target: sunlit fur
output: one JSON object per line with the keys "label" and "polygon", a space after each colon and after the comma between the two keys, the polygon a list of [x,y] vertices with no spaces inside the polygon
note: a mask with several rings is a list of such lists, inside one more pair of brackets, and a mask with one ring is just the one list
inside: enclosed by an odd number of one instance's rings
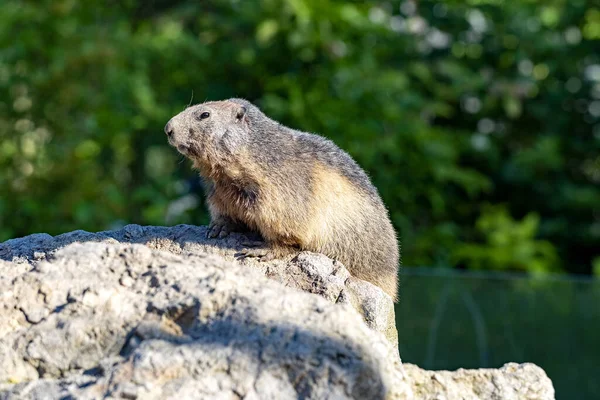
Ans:
{"label": "sunlit fur", "polygon": [[[365,173],[351,157],[332,142],[320,136],[288,128],[270,119],[251,103],[241,99],[230,99],[225,101],[209,102],[190,107],[173,118],[166,127],[171,134],[168,142],[193,161],[207,185],[207,201],[213,222],[227,221],[242,225],[257,231],[279,252],[297,248],[322,253],[342,262],[354,276],[378,285],[395,300],[397,296],[397,277],[399,254],[396,236],[381,198]],[[203,112],[211,114],[208,118],[200,119]]]}

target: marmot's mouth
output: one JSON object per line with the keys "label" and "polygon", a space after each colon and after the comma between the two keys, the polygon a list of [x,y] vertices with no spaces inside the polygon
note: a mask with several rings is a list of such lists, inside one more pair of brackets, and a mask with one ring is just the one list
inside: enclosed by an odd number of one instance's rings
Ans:
{"label": "marmot's mouth", "polygon": [[181,153],[186,156],[198,156],[198,152],[191,146],[187,146],[182,144],[178,144],[180,145],[177,145],[177,150]]}

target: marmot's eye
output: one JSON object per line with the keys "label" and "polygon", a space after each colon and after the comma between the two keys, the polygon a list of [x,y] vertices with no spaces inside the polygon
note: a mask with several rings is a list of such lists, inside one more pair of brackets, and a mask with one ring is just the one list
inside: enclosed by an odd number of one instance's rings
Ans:
{"label": "marmot's eye", "polygon": [[202,114],[201,112],[199,119],[205,119],[209,117],[210,115],[210,113],[208,112],[203,112]]}

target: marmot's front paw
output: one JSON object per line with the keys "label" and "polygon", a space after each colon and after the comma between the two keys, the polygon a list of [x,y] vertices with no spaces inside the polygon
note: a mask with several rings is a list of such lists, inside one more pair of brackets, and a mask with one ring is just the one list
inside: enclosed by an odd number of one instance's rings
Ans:
{"label": "marmot's front paw", "polygon": [[230,222],[223,219],[219,219],[219,220],[211,222],[208,227],[207,238],[217,238],[221,239],[227,237],[230,233],[234,231],[235,225]]}

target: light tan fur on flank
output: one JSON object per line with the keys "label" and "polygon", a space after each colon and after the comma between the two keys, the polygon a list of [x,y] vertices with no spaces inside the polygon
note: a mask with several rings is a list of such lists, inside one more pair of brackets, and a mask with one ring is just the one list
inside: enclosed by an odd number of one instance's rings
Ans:
{"label": "light tan fur on flank", "polygon": [[[290,129],[268,118],[255,106],[245,100],[231,99],[227,101],[205,103],[190,108],[171,119],[165,128],[170,143],[193,161],[207,185],[207,201],[211,216],[210,237],[223,237],[233,230],[247,228],[259,232],[272,248],[269,254],[259,254],[268,257],[277,257],[300,249],[319,252],[341,261],[355,277],[374,283],[396,300],[399,254],[396,236],[383,203],[367,176],[351,157],[328,140],[319,136]],[[260,255],[256,252],[248,250],[248,255]]]}
{"label": "light tan fur on flank", "polygon": [[316,162],[313,173],[314,178],[313,191],[310,207],[311,211],[309,223],[305,228],[305,233],[303,246],[317,251],[325,246],[334,239],[338,228],[346,229],[361,221],[363,217],[362,213],[371,211],[368,203],[357,192],[355,187],[348,182],[346,178]]}

